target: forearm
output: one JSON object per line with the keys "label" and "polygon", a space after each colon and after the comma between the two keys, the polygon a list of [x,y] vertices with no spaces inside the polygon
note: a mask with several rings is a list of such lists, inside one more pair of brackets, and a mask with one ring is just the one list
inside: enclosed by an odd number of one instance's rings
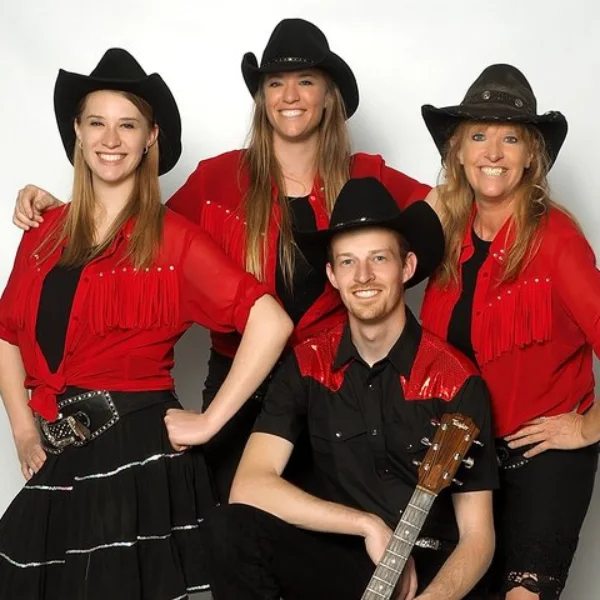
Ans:
{"label": "forearm", "polygon": [[24,386],[25,374],[19,348],[10,344],[4,340],[0,340],[0,391],[13,433],[22,431],[35,426],[33,415],[28,405],[29,396]]}
{"label": "forearm", "polygon": [[227,377],[206,412],[206,416],[213,425],[218,432],[237,412],[268,375],[279,358],[294,325],[272,296],[262,296],[255,304],[251,310],[240,344]]}
{"label": "forearm", "polygon": [[600,406],[597,399],[587,412],[583,415],[582,432],[582,437],[586,445],[590,445],[600,441]]}
{"label": "forearm", "polygon": [[474,532],[467,536],[462,537],[455,549],[430,584],[415,600],[460,600],[470,591],[486,572],[492,560],[495,544],[493,531],[487,532]]}
{"label": "forearm", "polygon": [[305,492],[274,473],[270,474],[259,474],[254,471],[246,472],[239,470],[233,483],[230,499],[230,503],[242,503],[250,505],[272,514],[293,525],[309,530],[332,533],[365,536],[370,525],[378,517],[362,511],[320,499]]}

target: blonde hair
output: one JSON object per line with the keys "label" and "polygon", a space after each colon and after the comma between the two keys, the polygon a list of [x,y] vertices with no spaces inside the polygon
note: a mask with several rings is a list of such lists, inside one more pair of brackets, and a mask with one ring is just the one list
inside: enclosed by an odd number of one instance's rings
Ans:
{"label": "blonde hair", "polygon": [[[72,198],[66,217],[43,241],[36,252],[46,258],[54,252],[61,244],[65,243],[65,247],[58,264],[69,267],[81,266],[103,253],[113,242],[121,229],[130,218],[135,216],[135,223],[124,254],[119,261],[129,260],[136,268],[143,268],[152,264],[156,257],[161,243],[164,208],[162,204],[158,178],[159,168],[159,146],[158,139],[147,150],[136,170],[134,187],[127,203],[111,225],[102,243],[95,246],[95,198],[91,171],[84,159],[82,151],[76,142],[74,150],[74,178]],[[146,121],[149,128],[154,125],[153,112],[151,107],[146,101],[135,95],[129,93],[118,91],[138,109]],[[87,96],[81,102],[76,119],[79,124],[87,100]]]}
{"label": "blonde hair", "polygon": [[[264,267],[268,230],[273,211],[272,184],[277,186],[280,211],[280,257],[285,283],[291,289],[294,266],[295,245],[293,239],[289,204],[285,193],[283,175],[275,154],[273,144],[273,130],[267,116],[264,89],[262,82],[255,97],[255,105],[249,143],[241,165],[248,170],[250,182],[243,204],[246,223],[246,238],[245,261],[246,270],[261,280],[265,279]],[[349,177],[351,152],[344,102],[337,85],[324,73],[327,84],[329,99],[319,129],[319,136],[315,167],[323,183],[327,210],[330,214],[337,196]]]}
{"label": "blonde hair", "polygon": [[[555,208],[565,213],[575,220],[565,208],[551,199],[547,179],[550,164],[543,138],[536,127],[517,124],[511,124],[522,137],[531,155],[530,167],[526,169],[516,192],[510,232],[514,232],[514,239],[510,247],[506,251],[506,258],[498,283],[514,280],[539,249],[540,240],[538,233],[541,222],[548,215],[550,208]],[[443,175],[444,181],[440,186],[438,199],[440,216],[446,238],[444,259],[436,274],[436,282],[441,285],[459,282],[459,262],[463,239],[470,220],[474,199],[474,194],[459,159],[459,153],[461,146],[473,125],[473,121],[463,121],[458,126],[446,148],[443,159]],[[491,123],[483,123],[486,128]]]}

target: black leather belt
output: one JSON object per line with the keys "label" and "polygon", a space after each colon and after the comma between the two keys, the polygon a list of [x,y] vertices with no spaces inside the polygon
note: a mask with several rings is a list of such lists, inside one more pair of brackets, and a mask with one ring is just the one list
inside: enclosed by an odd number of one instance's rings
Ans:
{"label": "black leather belt", "polygon": [[76,390],[80,393],[67,393],[60,396],[57,401],[59,414],[55,421],[50,422],[37,415],[37,419],[44,449],[52,454],[59,454],[68,446],[83,446],[96,438],[112,426],[125,415],[153,405],[163,403],[176,398],[171,390],[159,391],[129,392],[112,392],[100,390]]}

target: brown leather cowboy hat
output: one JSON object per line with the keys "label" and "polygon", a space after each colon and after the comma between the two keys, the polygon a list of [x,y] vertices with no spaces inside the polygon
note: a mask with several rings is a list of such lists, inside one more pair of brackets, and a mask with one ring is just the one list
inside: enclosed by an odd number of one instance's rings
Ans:
{"label": "brown leather cowboy hat", "polygon": [[447,149],[447,144],[458,124],[463,121],[508,122],[524,124],[536,127],[544,139],[549,160],[552,166],[566,137],[568,128],[567,121],[563,114],[557,111],[552,111],[537,115],[537,100],[527,79],[516,67],[506,64],[494,64],[486,68],[469,88],[462,102],[458,105],[437,108],[431,105],[422,105],[422,115],[426,125],[442,157]]}

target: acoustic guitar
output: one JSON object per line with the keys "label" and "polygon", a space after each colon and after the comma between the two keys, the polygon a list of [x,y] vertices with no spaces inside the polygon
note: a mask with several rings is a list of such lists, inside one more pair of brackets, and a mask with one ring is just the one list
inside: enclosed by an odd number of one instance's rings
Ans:
{"label": "acoustic guitar", "polygon": [[408,559],[435,499],[439,493],[453,482],[462,486],[454,477],[462,462],[468,469],[474,465],[473,458],[464,458],[472,444],[484,445],[475,439],[479,433],[479,429],[469,417],[456,413],[444,415],[432,443],[426,438],[420,441],[429,447],[425,457],[421,463],[414,461],[419,466],[417,486],[363,595],[361,600],[390,600]]}

